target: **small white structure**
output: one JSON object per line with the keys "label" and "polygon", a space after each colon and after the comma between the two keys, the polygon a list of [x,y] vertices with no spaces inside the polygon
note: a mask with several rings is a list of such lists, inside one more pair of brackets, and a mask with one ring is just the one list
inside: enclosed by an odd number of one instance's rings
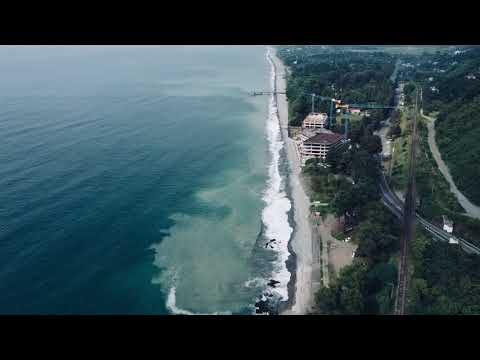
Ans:
{"label": "small white structure", "polygon": [[449,244],[457,244],[459,243],[458,240],[455,239],[451,237],[449,239]]}
{"label": "small white structure", "polygon": [[431,82],[435,79],[432,77],[430,77],[428,78],[429,82]]}
{"label": "small white structure", "polygon": [[439,89],[434,86],[430,87],[430,90],[435,93],[438,93],[439,91]]}
{"label": "small white structure", "polygon": [[453,231],[453,221],[449,219],[444,215],[443,216],[443,230],[451,234]]}
{"label": "small white structure", "polygon": [[470,80],[475,80],[476,78],[476,76],[472,74],[470,74],[465,77]]}
{"label": "small white structure", "polygon": [[327,121],[328,116],[324,113],[320,113],[312,112],[303,120],[302,127],[304,129],[320,129],[325,128],[325,125]]}
{"label": "small white structure", "polygon": [[387,139],[383,145],[382,152],[383,159],[388,159],[392,156],[391,149],[391,141]]}

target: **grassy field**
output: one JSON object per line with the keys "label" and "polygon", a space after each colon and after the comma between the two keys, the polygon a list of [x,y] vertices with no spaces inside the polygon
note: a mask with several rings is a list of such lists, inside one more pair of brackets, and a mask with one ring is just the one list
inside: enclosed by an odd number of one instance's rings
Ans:
{"label": "grassy field", "polygon": [[322,217],[327,215],[328,213],[332,213],[331,203],[338,188],[338,181],[335,176],[327,171],[316,173],[314,165],[309,164],[303,169],[302,180],[306,185],[306,191],[312,203],[315,202],[319,202],[323,205],[317,206],[312,206],[311,211],[316,211],[320,213]]}
{"label": "grassy field", "polygon": [[406,110],[401,113],[400,126],[402,130],[402,135],[394,140],[392,144],[391,175],[391,183],[394,189],[402,192],[406,189],[407,183],[408,162],[409,156],[409,141],[410,131],[409,126],[410,112]]}

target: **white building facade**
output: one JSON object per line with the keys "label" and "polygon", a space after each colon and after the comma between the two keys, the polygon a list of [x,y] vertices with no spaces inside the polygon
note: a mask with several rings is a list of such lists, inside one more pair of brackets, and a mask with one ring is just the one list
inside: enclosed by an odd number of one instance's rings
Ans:
{"label": "white building facade", "polygon": [[312,112],[303,120],[302,127],[304,129],[324,129],[328,118],[327,114],[323,113],[316,113]]}

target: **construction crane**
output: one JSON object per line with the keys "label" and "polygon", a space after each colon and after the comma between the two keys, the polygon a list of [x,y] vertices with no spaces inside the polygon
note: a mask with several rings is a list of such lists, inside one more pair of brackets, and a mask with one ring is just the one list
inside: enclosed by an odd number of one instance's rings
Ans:
{"label": "construction crane", "polygon": [[314,108],[315,103],[315,99],[316,97],[321,101],[329,101],[330,103],[329,109],[328,124],[328,128],[332,127],[331,126],[331,121],[333,117],[334,109],[334,107],[340,105],[342,101],[333,98],[322,96],[317,95],[314,93],[310,93],[312,94],[306,94],[312,97],[312,113],[314,112],[315,106]]}
{"label": "construction crane", "polygon": [[349,117],[349,109],[381,109],[396,108],[393,106],[388,106],[374,103],[360,104],[344,104],[341,100],[329,97],[321,96],[314,93],[306,94],[304,96],[311,96],[312,100],[312,108],[311,112],[314,113],[315,107],[315,98],[317,98],[321,101],[326,101],[330,102],[329,109],[328,124],[328,128],[331,129],[334,112],[334,110],[343,110],[344,125],[345,131],[344,130],[345,139],[349,138],[348,137]]}
{"label": "construction crane", "polygon": [[396,107],[392,106],[387,106],[379,104],[374,103],[362,104],[343,104],[340,102],[336,104],[336,109],[340,109],[343,113],[344,123],[344,129],[345,127],[344,134],[346,140],[348,137],[349,117],[350,109],[360,109],[358,110],[365,109],[392,109]]}

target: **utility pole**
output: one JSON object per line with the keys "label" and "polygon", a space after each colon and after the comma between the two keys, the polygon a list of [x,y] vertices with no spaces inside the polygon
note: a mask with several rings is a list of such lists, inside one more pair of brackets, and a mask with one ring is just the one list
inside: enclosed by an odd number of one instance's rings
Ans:
{"label": "utility pole", "polygon": [[394,160],[394,156],[395,144],[392,144],[392,148],[391,157],[389,164],[389,180],[391,184],[391,182],[392,171]]}

